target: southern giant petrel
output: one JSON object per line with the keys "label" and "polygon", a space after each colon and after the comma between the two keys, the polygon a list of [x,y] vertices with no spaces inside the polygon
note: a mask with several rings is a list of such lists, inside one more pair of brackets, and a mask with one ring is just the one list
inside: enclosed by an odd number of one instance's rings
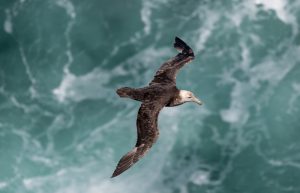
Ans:
{"label": "southern giant petrel", "polygon": [[196,98],[192,92],[184,90],[179,90],[176,86],[176,74],[183,66],[194,59],[194,55],[193,51],[184,41],[177,37],[176,36],[174,46],[180,53],[163,64],[156,73],[153,80],[148,84],[150,85],[143,88],[133,88],[125,87],[121,88],[116,91],[119,96],[133,99],[142,102],[141,106],[138,112],[136,126],[137,124],[137,141],[135,147],[121,158],[115,170],[111,176],[114,177],[119,175],[129,168],[147,153],[148,151],[156,141],[159,135],[159,131],[157,127],[157,121],[160,110],[164,107],[171,107],[180,105],[186,102],[194,102],[200,105],[203,103],[200,100]]}

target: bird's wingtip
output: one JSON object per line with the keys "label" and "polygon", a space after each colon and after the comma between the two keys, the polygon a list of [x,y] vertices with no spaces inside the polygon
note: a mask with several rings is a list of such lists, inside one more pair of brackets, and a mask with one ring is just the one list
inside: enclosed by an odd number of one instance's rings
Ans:
{"label": "bird's wingtip", "polygon": [[186,53],[190,56],[193,57],[194,57],[194,55],[193,51],[183,40],[176,36],[175,37],[174,49],[175,47],[179,52]]}
{"label": "bird's wingtip", "polygon": [[121,172],[116,169],[113,173],[110,178],[114,178],[118,176],[122,173],[124,172],[122,170]]}
{"label": "bird's wingtip", "polygon": [[118,175],[116,175],[113,173],[110,178],[113,178],[117,176]]}

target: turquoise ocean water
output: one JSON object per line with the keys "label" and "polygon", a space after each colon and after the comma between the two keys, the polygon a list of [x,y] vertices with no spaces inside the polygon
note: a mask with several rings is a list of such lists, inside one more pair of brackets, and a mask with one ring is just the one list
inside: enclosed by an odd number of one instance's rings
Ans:
{"label": "turquoise ocean water", "polygon": [[[292,193],[300,193],[300,0],[136,0],[17,0],[0,0],[0,193],[7,193]],[[171,46],[176,35],[184,39],[195,51],[196,59],[181,71],[176,80],[179,88],[193,91],[205,104],[200,107],[191,103],[173,108],[165,108],[161,113],[159,119],[160,137],[149,153],[132,168],[117,178],[109,179],[120,157],[135,145],[136,135],[135,121],[139,102],[118,98],[115,89],[123,86],[140,87],[147,85],[160,64],[177,53]]]}

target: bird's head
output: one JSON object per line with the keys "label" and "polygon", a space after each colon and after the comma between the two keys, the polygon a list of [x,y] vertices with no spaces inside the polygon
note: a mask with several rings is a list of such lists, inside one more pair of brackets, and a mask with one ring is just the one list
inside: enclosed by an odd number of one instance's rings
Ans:
{"label": "bird's head", "polygon": [[201,100],[200,101],[197,97],[196,98],[192,92],[184,90],[180,90],[179,94],[181,102],[183,103],[188,102],[194,102],[200,105],[202,105],[203,104]]}

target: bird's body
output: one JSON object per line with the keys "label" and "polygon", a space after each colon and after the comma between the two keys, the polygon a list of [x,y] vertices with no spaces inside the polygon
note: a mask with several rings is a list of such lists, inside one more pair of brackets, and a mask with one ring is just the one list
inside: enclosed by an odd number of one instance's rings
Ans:
{"label": "bird's body", "polygon": [[166,106],[170,107],[179,105],[188,102],[195,102],[202,105],[202,102],[194,96],[192,92],[183,90],[179,90],[176,86],[176,75],[179,69],[195,58],[192,49],[187,44],[177,37],[175,39],[174,47],[181,52],[163,64],[156,73],[153,80],[152,80],[147,87],[134,89],[135,88],[124,87],[117,90],[117,94],[121,97],[130,98],[142,102],[141,106],[138,112],[137,121],[137,128],[138,138],[135,147],[129,152],[121,158],[112,176],[113,177],[121,174],[135,163],[148,152],[148,151],[157,140],[159,133],[157,122],[160,110]]}
{"label": "bird's body", "polygon": [[117,90],[117,93],[122,97],[127,97],[141,102],[145,102],[158,101],[166,105],[176,96],[178,95],[179,91],[176,86],[172,86],[165,84],[153,84],[146,87],[136,89],[125,87]]}

